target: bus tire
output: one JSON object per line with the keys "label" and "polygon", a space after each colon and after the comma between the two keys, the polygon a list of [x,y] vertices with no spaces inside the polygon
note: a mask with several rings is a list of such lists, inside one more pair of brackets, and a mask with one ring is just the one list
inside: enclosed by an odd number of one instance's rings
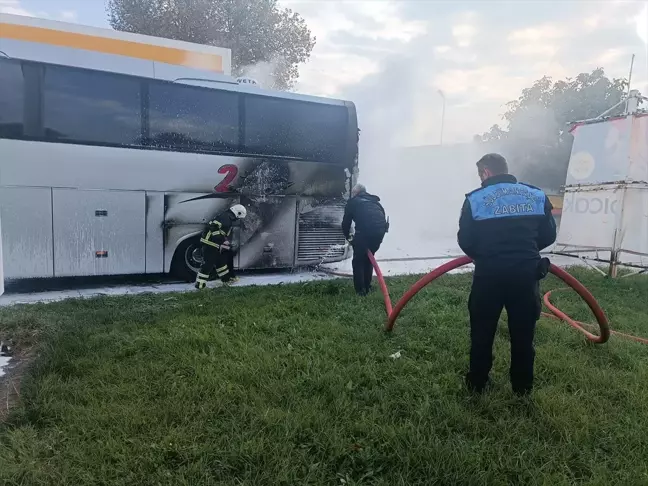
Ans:
{"label": "bus tire", "polygon": [[201,253],[201,246],[198,237],[186,239],[179,244],[175,251],[171,267],[171,274],[177,278],[187,282],[194,282],[198,271],[202,263],[199,253]]}

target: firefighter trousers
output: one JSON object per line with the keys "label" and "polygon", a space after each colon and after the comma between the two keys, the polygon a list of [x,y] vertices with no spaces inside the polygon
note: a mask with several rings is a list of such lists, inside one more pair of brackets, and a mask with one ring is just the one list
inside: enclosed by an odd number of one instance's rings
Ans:
{"label": "firefighter trousers", "polygon": [[379,233],[374,235],[368,234],[356,233],[352,243],[354,252],[352,261],[354,286],[355,290],[358,295],[366,295],[370,290],[373,273],[373,267],[367,255],[367,250],[371,251],[374,255],[378,250],[383,242],[384,234]]}
{"label": "firefighter trousers", "polygon": [[471,347],[470,348],[470,365],[466,380],[469,388],[478,392],[483,391],[489,380],[489,375],[493,361],[493,342],[503,307],[507,310],[511,353],[511,357],[509,374],[512,387],[516,394],[525,395],[531,392],[533,386],[535,353],[534,344],[535,327],[541,312],[541,302],[539,284],[537,277],[491,277],[475,276],[473,280],[469,301]]}
{"label": "firefighter trousers", "polygon": [[229,280],[237,278],[235,274],[234,263],[234,259],[236,255],[236,251],[231,250],[223,252],[226,258],[229,274]]}
{"label": "firefighter trousers", "polygon": [[220,249],[208,245],[202,244],[203,263],[196,277],[196,288],[204,288],[211,274],[214,270],[222,282],[225,283],[233,278],[232,272],[230,272],[230,263],[232,263],[232,271],[233,269],[233,255],[230,259],[228,252],[221,252]]}

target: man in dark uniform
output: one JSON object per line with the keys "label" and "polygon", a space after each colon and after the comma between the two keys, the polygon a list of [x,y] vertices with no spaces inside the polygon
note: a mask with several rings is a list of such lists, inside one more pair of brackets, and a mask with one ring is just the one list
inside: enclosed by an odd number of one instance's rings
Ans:
{"label": "man in dark uniform", "polygon": [[[358,184],[351,190],[351,197],[347,203],[342,223],[342,229],[345,237],[353,246],[353,277],[355,290],[358,295],[365,296],[371,289],[371,283],[373,271],[373,267],[367,255],[367,249],[374,254],[378,251],[388,228],[384,209],[380,203],[380,197],[368,193],[363,185]],[[355,224],[355,234],[351,236],[350,231],[352,220]]]}
{"label": "man in dark uniform", "polygon": [[507,310],[511,349],[510,378],[513,390],[517,395],[527,395],[532,391],[535,353],[533,344],[536,324],[541,312],[539,282],[548,272],[549,260],[540,256],[540,251],[551,245],[556,239],[556,226],[550,201],[540,189],[520,183],[509,173],[506,159],[498,154],[487,154],[477,162],[478,173],[482,181],[482,187],[466,195],[459,223],[458,242],[463,252],[474,260],[475,269],[468,307],[470,316],[471,333],[470,368],[465,380],[470,390],[481,393],[488,383],[493,358],[492,348],[498,322],[503,307]]}
{"label": "man in dark uniform", "polygon": [[196,277],[195,287],[198,289],[204,289],[210,277],[211,272],[215,269],[218,276],[224,284],[231,282],[234,277],[233,272],[233,259],[234,253],[229,239],[234,225],[239,221],[245,218],[247,214],[246,208],[240,204],[236,204],[220,215],[208,223],[207,227],[201,236],[200,241],[202,245],[203,263]]}

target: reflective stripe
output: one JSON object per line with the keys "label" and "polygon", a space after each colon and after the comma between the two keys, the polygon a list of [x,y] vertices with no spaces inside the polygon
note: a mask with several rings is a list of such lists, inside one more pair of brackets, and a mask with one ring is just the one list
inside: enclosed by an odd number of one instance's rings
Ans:
{"label": "reflective stripe", "polygon": [[228,267],[229,266],[225,265],[221,267],[216,269],[217,272],[221,272],[225,270],[228,270]]}
{"label": "reflective stripe", "polygon": [[198,273],[197,275],[199,278],[208,279],[209,277],[210,276],[202,273]]}
{"label": "reflective stripe", "polygon": [[200,241],[202,243],[216,248],[220,248],[221,247],[217,244],[207,239],[203,238],[201,238]]}
{"label": "reflective stripe", "polygon": [[226,270],[222,272],[217,272],[217,273],[219,277],[222,277],[228,274],[229,272],[229,270]]}

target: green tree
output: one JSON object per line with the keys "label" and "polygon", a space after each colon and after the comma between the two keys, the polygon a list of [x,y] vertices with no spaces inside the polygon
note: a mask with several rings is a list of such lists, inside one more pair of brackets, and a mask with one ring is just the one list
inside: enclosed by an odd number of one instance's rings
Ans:
{"label": "green tree", "polygon": [[[498,142],[510,160],[513,168],[521,178],[531,183],[550,189],[557,189],[564,184],[573,138],[569,132],[569,122],[597,117],[623,99],[628,85],[625,79],[610,79],[606,77],[603,68],[598,68],[589,73],[581,73],[577,77],[554,82],[550,77],[546,76],[534,82],[532,86],[523,90],[518,99],[507,103],[503,118],[507,125],[506,130],[494,124],[488,132],[475,136],[475,141],[488,142]],[[612,111],[610,115],[622,114],[625,106],[621,105]]]}
{"label": "green tree", "polygon": [[312,35],[303,18],[289,9],[280,8],[276,0],[108,0],[106,7],[110,24],[116,30],[149,35],[227,48],[232,50],[232,65],[234,74],[242,74],[244,68],[260,62],[272,63],[272,87],[276,89],[290,89],[299,76],[298,65],[308,60],[316,40]]}

